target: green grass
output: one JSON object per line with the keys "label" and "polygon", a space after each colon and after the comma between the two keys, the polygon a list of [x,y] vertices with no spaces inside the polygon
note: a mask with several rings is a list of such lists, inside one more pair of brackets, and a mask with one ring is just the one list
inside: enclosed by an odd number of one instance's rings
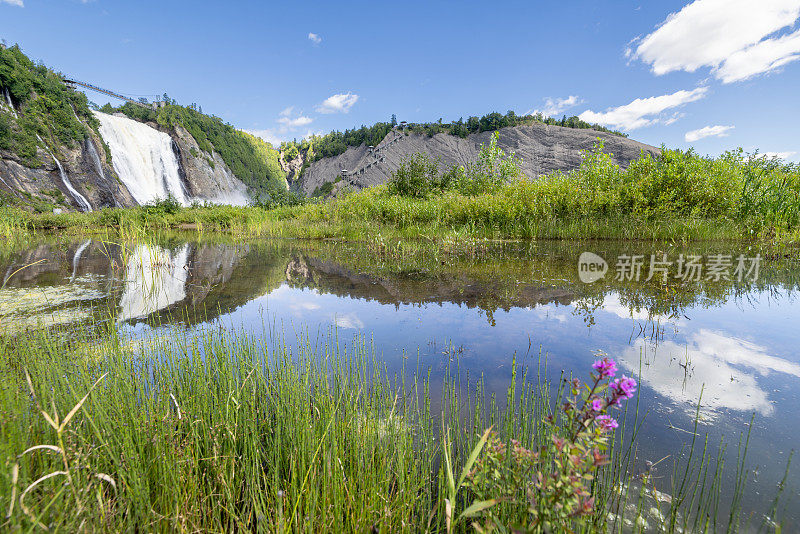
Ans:
{"label": "green grass", "polygon": [[[506,399],[489,396],[480,377],[465,377],[454,366],[445,374],[441,397],[433,397],[424,368],[393,377],[362,341],[345,348],[333,334],[321,343],[302,342],[300,352],[291,353],[286,342],[268,352],[261,340],[238,332],[207,329],[194,336],[176,327],[137,341],[119,336],[115,328],[75,331],[53,330],[0,340],[0,505],[2,530],[32,530],[38,523],[58,531],[94,530],[197,531],[320,531],[441,532],[446,530],[444,499],[449,494],[441,437],[448,436],[454,472],[459,473],[485,428],[493,427],[503,440],[515,439],[532,450],[551,437],[541,418],[561,405],[561,382],[548,383],[546,360],[513,365]],[[745,447],[736,468],[737,491],[722,500],[720,482],[724,469],[700,438],[688,451],[688,461],[675,461],[673,479],[659,489],[672,494],[671,504],[655,498],[651,480],[634,475],[637,424],[618,429],[610,465],[602,468],[592,486],[597,511],[577,531],[618,530],[637,519],[660,522],[663,530],[738,528],[741,522],[737,502],[746,486]],[[504,522],[517,520],[521,511],[501,506],[494,510]],[[462,490],[454,507],[457,515],[471,503],[471,493]],[[453,530],[470,531],[469,521],[461,521]],[[530,376],[524,364],[533,364]]]}
{"label": "green grass", "polygon": [[[0,234],[9,238],[36,231],[146,233],[166,229],[192,229],[204,232],[225,232],[241,237],[336,238],[340,240],[378,242],[386,239],[417,240],[440,242],[483,240],[538,239],[612,239],[662,241],[745,240],[783,246],[800,243],[800,171],[797,166],[733,151],[717,158],[703,158],[690,151],[665,150],[660,157],[643,156],[623,171],[600,146],[586,154],[580,168],[567,174],[555,173],[532,181],[480,179],[480,173],[494,173],[495,166],[513,166],[513,158],[489,151],[480,164],[455,173],[452,185],[427,188],[420,194],[398,194],[391,183],[330,200],[275,208],[210,206],[166,210],[158,205],[126,209],[108,209],[86,214],[29,214],[11,207],[4,208]],[[488,184],[485,192],[475,195],[477,182]],[[500,170],[513,177],[512,169]]]}

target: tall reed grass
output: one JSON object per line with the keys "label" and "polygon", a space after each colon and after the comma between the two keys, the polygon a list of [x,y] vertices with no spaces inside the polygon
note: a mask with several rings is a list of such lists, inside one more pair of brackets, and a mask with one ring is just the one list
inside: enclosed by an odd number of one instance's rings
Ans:
{"label": "tall reed grass", "polygon": [[[439,396],[434,396],[425,370],[419,367],[391,376],[366,342],[342,345],[335,332],[320,343],[307,339],[292,345],[275,332],[273,343],[233,330],[210,327],[190,333],[177,327],[163,328],[156,334],[134,339],[106,326],[78,331],[48,330],[0,340],[0,484],[1,530],[29,530],[43,527],[60,531],[327,531],[432,532],[472,530],[472,521],[447,522],[469,508],[474,498],[467,488],[454,493],[450,481],[476,458],[476,446],[490,427],[504,440],[516,440],[534,451],[554,435],[544,418],[559,411],[567,382],[548,380],[547,358],[514,363],[505,399],[492,395],[481,377],[470,376],[455,364],[447,372]],[[720,482],[725,467],[696,431],[686,460],[674,460],[672,479],[656,487],[648,471],[641,471],[637,457],[638,403],[630,404],[610,448],[611,464],[601,468],[591,487],[597,508],[585,522],[575,524],[576,531],[644,531],[735,530],[742,526],[738,497],[746,490],[745,442],[735,477],[738,485],[731,501],[725,502]],[[519,519],[520,510],[499,505],[495,512],[507,525]]]}

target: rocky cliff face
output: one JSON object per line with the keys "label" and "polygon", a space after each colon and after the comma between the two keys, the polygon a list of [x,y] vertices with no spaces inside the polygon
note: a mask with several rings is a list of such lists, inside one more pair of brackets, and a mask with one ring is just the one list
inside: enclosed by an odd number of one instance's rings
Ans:
{"label": "rocky cliff face", "polygon": [[[391,131],[376,149],[371,151],[365,146],[350,148],[342,155],[313,162],[299,177],[297,172],[288,174],[291,186],[309,195],[326,182],[333,182],[347,170],[349,174],[334,187],[334,192],[344,186],[359,189],[386,182],[397,169],[404,158],[418,152],[440,159],[440,166],[443,171],[453,165],[466,165],[475,161],[481,146],[490,142],[491,132],[473,134],[463,138],[443,133],[431,136]],[[580,166],[582,150],[591,150],[599,137],[604,143],[606,152],[612,153],[616,162],[623,168],[643,153],[655,155],[660,153],[659,149],[621,136],[592,130],[570,128],[540,124],[501,128],[498,146],[507,152],[514,152],[522,161],[522,171],[530,179],[555,171],[568,171]]]}
{"label": "rocky cliff face", "polygon": [[246,205],[249,199],[246,191],[246,187],[233,173],[216,151],[209,153],[202,151],[197,142],[186,129],[181,126],[176,126],[174,130],[165,132],[172,137],[177,147],[181,167],[189,195],[194,198],[232,205]]}
{"label": "rocky cliff face", "polygon": [[[61,147],[54,153],[39,147],[37,154],[39,165],[31,166],[31,161],[24,161],[13,152],[0,149],[0,192],[4,192],[10,203],[41,210],[86,211],[82,197],[93,210],[109,207],[133,207],[138,203],[113,166],[108,163],[107,147],[93,129],[87,128],[92,133],[76,148]],[[187,196],[192,200],[238,205],[245,205],[249,200],[244,183],[238,180],[216,152],[208,153],[200,149],[195,139],[183,128],[178,126],[173,130],[164,130],[152,122],[149,127],[163,131],[171,137],[179,174]]]}
{"label": "rocky cliff face", "polygon": [[[55,154],[40,148],[37,152],[37,159],[43,164],[31,167],[29,162],[24,162],[12,152],[0,150],[0,189],[19,203],[25,205],[42,204],[66,211],[75,211],[83,209],[82,203],[78,196],[70,190],[70,186],[81,196],[85,198],[93,209],[108,207],[122,207],[135,205],[135,201],[107,162],[103,145],[95,133],[86,138],[80,147],[70,149],[63,147]],[[64,175],[62,175],[57,163],[61,163]]]}

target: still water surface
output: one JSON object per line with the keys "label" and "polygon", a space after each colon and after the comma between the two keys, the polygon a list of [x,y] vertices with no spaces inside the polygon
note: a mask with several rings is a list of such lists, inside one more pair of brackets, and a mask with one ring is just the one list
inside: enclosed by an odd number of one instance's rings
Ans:
{"label": "still water surface", "polygon": [[[715,448],[723,437],[728,444],[728,467],[734,468],[737,442],[753,421],[748,456],[750,470],[745,506],[757,522],[768,509],[791,452],[800,440],[800,300],[800,264],[784,259],[761,259],[758,272],[735,273],[736,257],[755,257],[755,252],[723,244],[684,248],[602,242],[507,244],[462,254],[421,250],[385,252],[356,245],[281,241],[241,244],[220,244],[176,240],[150,244],[118,244],[86,239],[73,242],[51,241],[8,255],[0,264],[4,279],[0,295],[0,332],[14,335],[37,325],[84,324],[108,319],[135,335],[166,329],[176,321],[193,330],[213,326],[247,331],[273,343],[275,331],[292,340],[301,335],[322,340],[333,331],[343,345],[367,340],[392,373],[405,369],[430,370],[433,385],[453,360],[474,377],[483,375],[489,389],[503,398],[514,357],[535,366],[545,357],[550,377],[571,373],[586,377],[598,350],[618,360],[627,374],[638,376],[641,386],[640,413],[646,414],[639,438],[638,464],[667,458],[656,473],[666,486],[670,475],[669,462],[689,443],[699,401],[700,431]],[[679,277],[677,259],[701,255],[704,266],[716,254],[732,255],[730,272],[722,276]],[[609,261],[607,275],[591,284],[580,282],[577,258],[588,250]],[[789,521],[800,523],[800,469],[792,468],[785,496]],[[642,255],[645,264],[639,280],[615,280],[617,257]],[[650,255],[675,261],[665,280],[660,274],[646,281]]]}

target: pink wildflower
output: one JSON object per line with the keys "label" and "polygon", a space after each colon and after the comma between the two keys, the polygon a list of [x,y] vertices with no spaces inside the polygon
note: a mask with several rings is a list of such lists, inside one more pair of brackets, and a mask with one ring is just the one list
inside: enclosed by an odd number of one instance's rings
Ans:
{"label": "pink wildflower", "polygon": [[594,370],[598,372],[600,379],[614,377],[617,370],[617,367],[615,362],[607,357],[605,357],[600,360],[594,362],[592,366]]}

